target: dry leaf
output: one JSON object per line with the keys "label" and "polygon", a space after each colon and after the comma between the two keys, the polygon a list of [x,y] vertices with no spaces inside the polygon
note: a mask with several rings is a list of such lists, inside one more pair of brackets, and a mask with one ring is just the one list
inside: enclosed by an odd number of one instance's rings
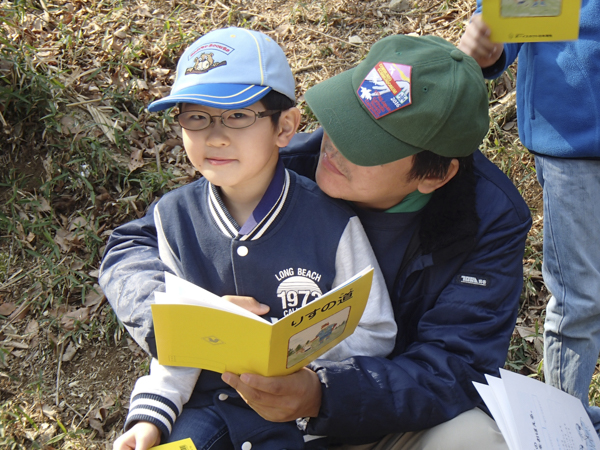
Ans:
{"label": "dry leaf", "polygon": [[75,118],[68,116],[63,116],[60,121],[62,130],[63,133],[67,135],[72,134],[76,134],[82,131],[82,130]]}
{"label": "dry leaf", "polygon": [[42,413],[46,416],[50,418],[55,418],[57,413],[51,406],[45,404],[41,406]]}
{"label": "dry leaf", "polygon": [[70,342],[64,352],[62,358],[62,360],[67,362],[72,360],[76,353],[77,349],[72,342]]}
{"label": "dry leaf", "polygon": [[51,211],[51,208],[49,203],[45,197],[38,197],[38,201],[39,205],[33,204],[32,206],[34,211],[39,212],[46,212]]}
{"label": "dry leaf", "polygon": [[283,39],[287,34],[290,29],[290,27],[289,23],[283,23],[283,24],[279,26],[275,29],[275,33],[276,35],[279,39]]}
{"label": "dry leaf", "polygon": [[124,39],[128,37],[127,31],[128,27],[126,25],[115,32],[114,36],[120,39]]}
{"label": "dry leaf", "polygon": [[39,325],[37,321],[35,320],[31,320],[28,324],[24,332],[24,336],[22,336],[28,338],[26,339],[31,339],[38,334],[39,330]]}
{"label": "dry leaf", "polygon": [[86,294],[84,307],[85,306],[90,308],[90,314],[94,314],[104,302],[106,298],[103,293],[101,289],[98,285],[94,285],[94,289]]}
{"label": "dry leaf", "polygon": [[75,329],[75,322],[79,322],[86,323],[89,318],[89,307],[84,307],[72,311],[66,314],[61,318],[61,322],[64,328],[69,331]]}
{"label": "dry leaf", "polygon": [[0,304],[0,315],[7,316],[11,314],[16,308],[16,304],[11,302],[12,303],[6,303]]}
{"label": "dry leaf", "polygon": [[59,245],[63,253],[68,253],[71,249],[70,243],[74,238],[74,234],[62,228],[57,230],[54,239],[55,243]]}
{"label": "dry leaf", "polygon": [[502,128],[504,131],[508,131],[514,128],[516,124],[515,120],[508,122],[502,126]]}
{"label": "dry leaf", "polygon": [[98,420],[93,418],[88,419],[90,427],[97,431],[100,437],[104,437],[105,432],[104,431],[102,427],[102,423]]}
{"label": "dry leaf", "polygon": [[143,90],[148,90],[148,87],[147,82],[141,79],[136,79],[134,81],[138,89]]}
{"label": "dry leaf", "polygon": [[87,103],[86,107],[96,123],[109,140],[114,144],[116,143],[113,128],[121,128],[114,125],[111,121],[100,109],[93,106]]}
{"label": "dry leaf", "polygon": [[57,348],[58,344],[58,340],[56,336],[52,333],[51,332],[47,332],[47,336],[53,348]]}
{"label": "dry leaf", "polygon": [[87,219],[81,216],[77,216],[69,225],[69,230],[71,231],[84,228],[88,225],[88,223]]}
{"label": "dry leaf", "polygon": [[143,166],[144,165],[143,156],[143,150],[140,149],[134,148],[130,156],[130,160],[128,166],[129,170],[132,172],[137,169]]}
{"label": "dry leaf", "polygon": [[13,321],[17,321],[21,320],[26,316],[29,311],[30,307],[29,303],[20,305],[15,311],[11,312],[13,313],[9,316],[9,320]]}
{"label": "dry leaf", "polygon": [[536,334],[536,333],[535,329],[530,327],[516,326],[515,329],[519,334],[521,338],[523,338],[527,340],[533,340],[533,338]]}

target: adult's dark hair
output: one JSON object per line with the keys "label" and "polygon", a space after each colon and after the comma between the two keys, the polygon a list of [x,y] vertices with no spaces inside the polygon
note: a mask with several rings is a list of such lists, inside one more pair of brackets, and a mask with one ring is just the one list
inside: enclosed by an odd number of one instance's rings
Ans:
{"label": "adult's dark hair", "polygon": [[[293,107],[296,105],[296,102],[283,94],[273,90],[272,90],[263,97],[260,101],[266,110],[277,110],[284,111]],[[273,126],[277,126],[280,116],[280,112],[270,116]]]}
{"label": "adult's dark hair", "polygon": [[[413,156],[413,164],[407,178],[410,180],[426,178],[436,178],[443,179],[446,175],[451,161],[455,158],[438,155],[430,151],[424,150]],[[473,154],[470,155],[456,158],[459,162],[459,171],[457,175],[471,168],[473,164]]]}

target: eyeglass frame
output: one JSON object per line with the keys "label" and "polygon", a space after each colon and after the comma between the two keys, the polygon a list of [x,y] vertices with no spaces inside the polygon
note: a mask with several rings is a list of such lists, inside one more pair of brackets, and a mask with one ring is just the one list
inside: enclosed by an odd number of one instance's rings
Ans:
{"label": "eyeglass frame", "polygon": [[[255,124],[258,119],[269,117],[275,114],[284,111],[282,110],[267,110],[259,112],[246,108],[235,108],[237,109],[226,110],[219,115],[211,115],[204,111],[187,111],[181,112],[175,115],[174,118],[177,122],[181,128],[185,129],[189,131],[201,131],[209,128],[214,121],[214,119],[218,117],[222,125],[227,128],[232,129],[242,129],[247,128]],[[248,125],[242,127],[234,128],[236,127],[231,127],[225,124],[222,115],[233,111],[248,111],[254,113],[254,121]],[[205,117],[209,117],[210,120],[207,126],[199,129],[192,129],[184,127],[179,120],[179,117],[183,114],[187,113],[192,113],[201,114]]]}

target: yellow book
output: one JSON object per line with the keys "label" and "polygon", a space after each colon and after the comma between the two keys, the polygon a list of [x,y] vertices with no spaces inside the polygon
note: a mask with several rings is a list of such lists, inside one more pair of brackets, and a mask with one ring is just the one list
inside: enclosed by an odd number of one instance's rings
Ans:
{"label": "yellow book", "polygon": [[149,450],[197,450],[191,439],[187,438],[182,440],[153,447]]}
{"label": "yellow book", "polygon": [[482,0],[482,13],[484,22],[488,25],[491,30],[490,39],[494,42],[505,43],[574,40],[578,38],[581,0]]}
{"label": "yellow book", "polygon": [[278,376],[295,372],[353,333],[364,311],[370,292],[373,274],[373,268],[369,267],[339,286],[274,323],[270,322],[199,287],[168,273],[165,274],[166,293],[155,292],[156,303],[152,305],[152,310],[159,363],[163,365],[194,367],[219,372],[254,373],[266,376]]}

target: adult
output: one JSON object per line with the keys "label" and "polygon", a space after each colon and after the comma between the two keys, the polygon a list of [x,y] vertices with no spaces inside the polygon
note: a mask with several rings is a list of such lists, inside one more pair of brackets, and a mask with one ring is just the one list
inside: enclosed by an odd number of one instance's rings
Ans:
{"label": "adult", "polygon": [[[306,100],[325,130],[299,136],[281,153],[288,167],[315,178],[324,193],[347,200],[359,215],[382,269],[392,302],[398,331],[395,348],[388,357],[353,357],[340,362],[319,360],[290,376],[266,378],[250,374],[223,374],[223,379],[236,389],[250,406],[269,421],[297,420],[309,435],[331,435],[331,444],[379,444],[381,448],[507,448],[471,382],[485,382],[484,374],[496,375],[504,363],[516,319],[522,284],[522,261],[525,239],[531,223],[528,207],[508,178],[477,149],[489,126],[487,92],[478,64],[445,40],[435,37],[392,36],[375,43],[365,60],[356,67],[321,83],[306,92]],[[164,266],[157,256],[155,231],[150,227],[135,242],[148,244],[132,255],[128,241],[113,233],[104,259],[117,269],[110,278],[112,306],[134,338],[148,350],[153,351],[150,306],[153,290],[162,288]],[[145,300],[132,304],[131,291],[146,292]]]}
{"label": "adult", "polygon": [[600,408],[589,405],[589,388],[600,351],[600,234],[597,227],[600,222],[600,36],[600,0],[583,0],[581,5],[579,39],[566,42],[537,42],[521,44],[504,44],[491,42],[489,29],[481,17],[481,1],[477,2],[476,12],[461,39],[459,48],[476,59],[488,78],[498,77],[518,56],[517,87],[518,128],[521,141],[534,155],[538,179],[543,189],[544,242],[543,247],[543,279],[552,295],[547,306],[544,327],[544,373],[546,382],[581,399],[596,429],[600,433]]}

